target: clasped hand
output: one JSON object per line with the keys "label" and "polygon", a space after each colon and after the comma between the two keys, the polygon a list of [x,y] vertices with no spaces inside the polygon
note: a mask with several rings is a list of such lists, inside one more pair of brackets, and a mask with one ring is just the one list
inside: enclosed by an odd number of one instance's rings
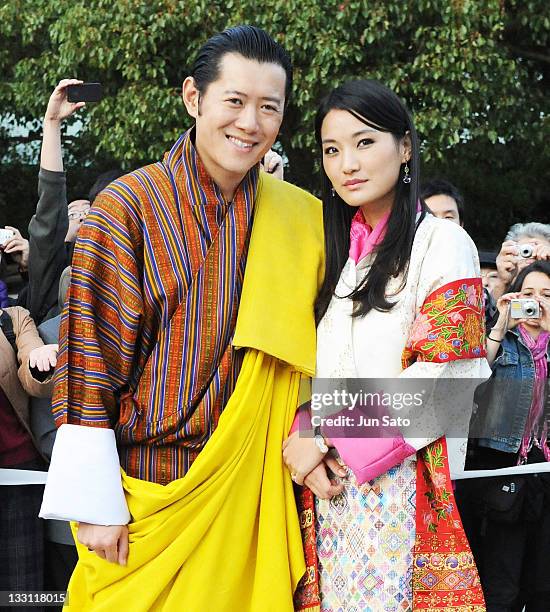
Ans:
{"label": "clasped hand", "polygon": [[312,437],[299,436],[299,432],[293,432],[283,443],[283,459],[295,483],[299,485],[306,485],[318,497],[322,499],[329,499],[343,491],[343,485],[329,478],[327,469],[339,476],[344,478],[347,474],[347,470],[340,464],[330,450],[327,454],[322,453]]}

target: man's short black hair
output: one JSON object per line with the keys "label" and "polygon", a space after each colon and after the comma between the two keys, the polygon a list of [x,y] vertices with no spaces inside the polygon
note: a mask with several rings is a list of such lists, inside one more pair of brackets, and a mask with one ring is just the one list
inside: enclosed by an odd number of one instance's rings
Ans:
{"label": "man's short black hair", "polygon": [[262,29],[249,25],[239,25],[214,35],[202,46],[198,52],[192,67],[191,74],[200,93],[204,94],[209,84],[217,80],[221,61],[224,55],[231,53],[237,53],[248,59],[263,63],[274,63],[280,65],[286,72],[285,107],[290,97],[292,86],[293,71],[290,57],[286,50]]}
{"label": "man's short black hair", "polygon": [[460,223],[464,223],[464,199],[458,188],[448,181],[440,178],[435,178],[424,182],[421,186],[421,198],[424,202],[428,198],[438,195],[445,195],[451,198],[456,202]]}
{"label": "man's short black hair", "polygon": [[125,173],[119,169],[112,169],[101,174],[97,177],[89,192],[88,198],[91,204],[92,204],[101,191],[102,191],[112,182],[121,177]]}

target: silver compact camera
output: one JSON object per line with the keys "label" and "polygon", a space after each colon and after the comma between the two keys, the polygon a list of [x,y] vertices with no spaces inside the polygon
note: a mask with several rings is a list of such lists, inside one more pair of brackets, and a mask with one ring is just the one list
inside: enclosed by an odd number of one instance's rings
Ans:
{"label": "silver compact camera", "polygon": [[533,245],[526,243],[527,244],[522,244],[517,246],[518,256],[519,256],[523,258],[531,258],[533,255]]}
{"label": "silver compact camera", "polygon": [[535,319],[540,318],[540,306],[537,300],[526,298],[514,299],[510,300],[510,317],[514,319]]}

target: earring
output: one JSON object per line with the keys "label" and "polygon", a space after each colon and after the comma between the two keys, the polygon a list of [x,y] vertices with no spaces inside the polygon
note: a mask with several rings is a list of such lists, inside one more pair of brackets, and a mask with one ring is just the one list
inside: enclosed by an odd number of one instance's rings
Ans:
{"label": "earring", "polygon": [[404,171],[405,175],[403,177],[403,183],[408,184],[410,183],[412,179],[411,178],[409,175],[410,171],[408,164],[408,162],[405,162],[405,166]]}
{"label": "earring", "polygon": [[334,188],[331,189],[331,194],[333,198],[336,196],[336,193]]}

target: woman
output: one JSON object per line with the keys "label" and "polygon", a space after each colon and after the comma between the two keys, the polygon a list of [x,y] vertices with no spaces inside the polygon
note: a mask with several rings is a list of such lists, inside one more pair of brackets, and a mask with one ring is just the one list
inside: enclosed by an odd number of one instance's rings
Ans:
{"label": "woman", "polygon": [[[45,470],[45,465],[31,432],[28,395],[43,397],[51,394],[52,386],[51,377],[47,374],[56,363],[57,344],[44,345],[33,321],[26,310],[20,307],[11,307],[0,311],[0,469],[23,470]],[[38,515],[43,489],[41,485],[27,484],[26,472],[21,472],[21,477],[14,472],[12,484],[0,486],[0,591],[39,591],[43,589],[43,527]]]}
{"label": "woman", "polygon": [[[487,357],[494,373],[480,398],[474,435],[479,437],[473,468],[492,469],[549,461],[548,414],[544,409],[547,396],[550,326],[550,262],[538,261],[522,269],[508,292],[497,301],[498,319],[488,336]],[[477,508],[482,510],[482,531],[479,546],[479,567],[488,610],[510,611],[521,610],[526,606],[527,611],[550,610],[550,567],[547,560],[550,547],[550,475],[546,473],[534,473],[529,475],[483,479],[477,497]],[[523,319],[511,317],[510,302],[514,299],[528,299],[538,304],[538,316]],[[503,485],[514,492],[502,496]]]}
{"label": "woman", "polygon": [[[376,81],[351,81],[335,89],[320,105],[316,120],[316,139],[322,150],[322,179],[326,252],[325,278],[315,306],[318,324],[317,378],[429,378],[482,377],[485,369],[481,290],[476,250],[466,233],[458,225],[432,217],[419,199],[419,146],[411,116],[396,95]],[[331,431],[313,438],[291,434],[284,445],[284,458],[296,484],[305,483],[315,494],[317,556],[319,560],[320,605],[322,610],[414,610],[433,607],[435,602],[452,601],[456,609],[484,610],[476,570],[453,501],[445,440],[397,437],[384,439],[333,438],[332,442],[346,467],[338,466],[326,451]],[[312,601],[311,576],[304,596],[298,595],[297,607],[306,608]],[[330,467],[339,478],[330,480],[325,467]],[[471,403],[464,408],[468,419]]]}

